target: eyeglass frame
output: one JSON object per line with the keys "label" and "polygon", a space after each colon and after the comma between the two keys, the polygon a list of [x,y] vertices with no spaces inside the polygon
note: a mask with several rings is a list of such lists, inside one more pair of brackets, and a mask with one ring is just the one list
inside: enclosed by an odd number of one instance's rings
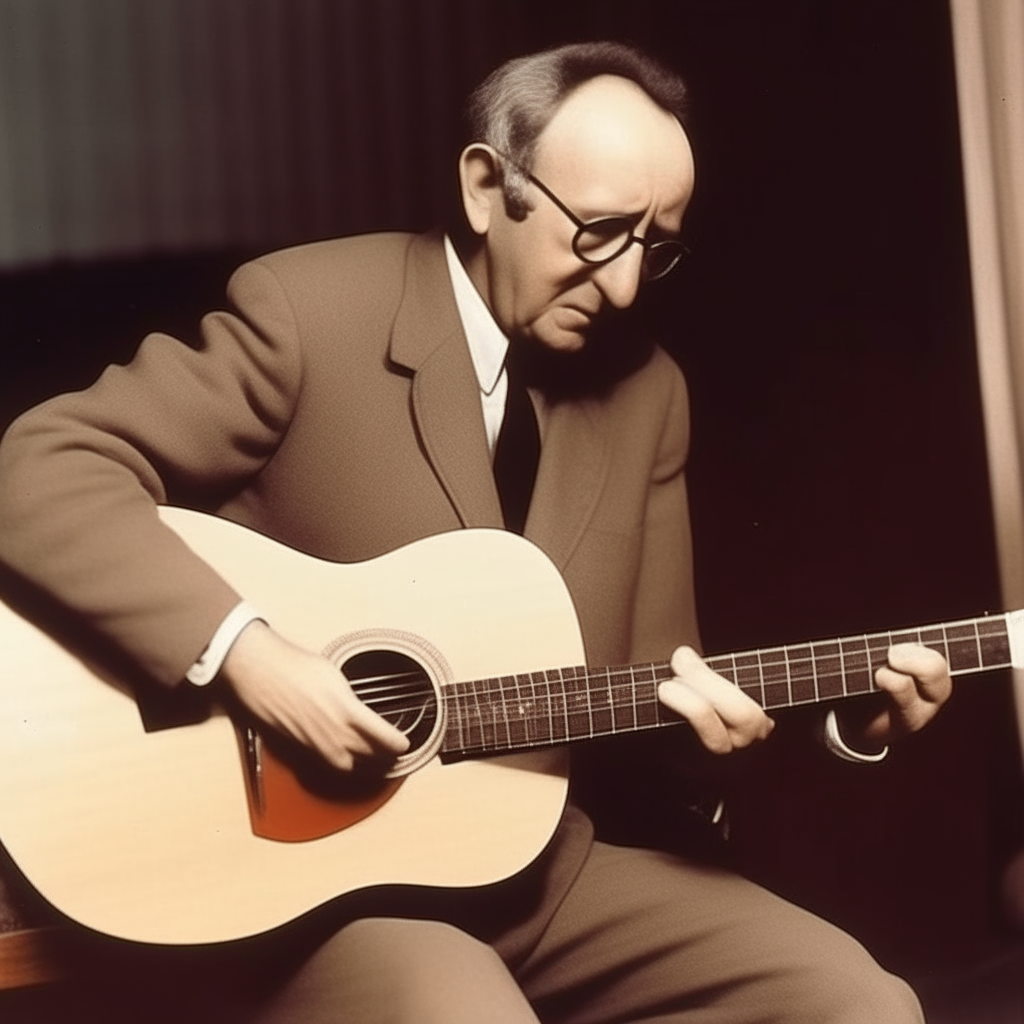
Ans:
{"label": "eyeglass frame", "polygon": [[[589,221],[583,221],[542,181],[499,150],[494,150],[498,155],[538,188],[570,219],[577,229],[572,241],[572,249],[577,258],[589,266],[598,267],[606,265],[623,255],[634,242],[640,244],[644,252],[641,266],[644,282],[660,280],[669,275],[689,253],[689,249],[677,239],[664,239],[652,242],[633,233],[631,217],[621,214],[595,218]],[[579,241],[584,232],[600,224],[608,222],[621,222],[627,225],[628,233],[621,247],[611,255],[597,259],[588,258],[579,248]],[[662,272],[652,276],[645,271],[650,251],[665,247],[677,250],[675,258]]]}

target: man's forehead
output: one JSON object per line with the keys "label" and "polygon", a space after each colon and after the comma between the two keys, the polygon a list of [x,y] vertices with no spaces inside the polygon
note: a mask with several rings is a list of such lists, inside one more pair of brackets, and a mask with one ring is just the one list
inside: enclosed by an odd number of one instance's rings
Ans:
{"label": "man's forehead", "polygon": [[654,156],[673,157],[685,162],[689,160],[689,146],[682,128],[674,116],[656,103],[633,81],[616,76],[603,75],[583,83],[565,99],[539,137],[535,153],[535,168],[539,170],[548,159],[556,159],[561,165],[567,160],[575,164],[574,154],[585,161]]}
{"label": "man's forehead", "polygon": [[538,139],[533,166],[539,177],[567,187],[579,186],[589,193],[597,209],[642,207],[655,198],[685,201],[693,184],[693,164],[689,143],[676,117],[658,105],[634,82],[614,76],[602,76],[584,83],[567,98]]}

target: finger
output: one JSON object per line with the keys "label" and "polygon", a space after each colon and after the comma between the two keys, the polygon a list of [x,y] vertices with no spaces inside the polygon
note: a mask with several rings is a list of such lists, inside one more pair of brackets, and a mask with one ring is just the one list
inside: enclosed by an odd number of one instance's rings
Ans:
{"label": "finger", "polygon": [[917,682],[913,676],[895,670],[887,666],[881,666],[875,672],[875,682],[879,689],[885,692],[898,710],[906,709],[923,700],[922,696],[918,693]]}
{"label": "finger", "polygon": [[762,707],[737,686],[713,671],[691,648],[682,647],[673,654],[672,667],[677,676],[708,701],[734,736],[747,737],[748,741],[765,738],[775,725],[765,713]]}
{"label": "finger", "polygon": [[938,652],[916,644],[895,644],[889,650],[889,665],[878,668],[875,674],[876,685],[889,695],[891,704],[888,728],[897,734],[915,732],[924,727],[935,715],[951,693],[952,685],[946,661]]}
{"label": "finger", "polygon": [[876,671],[876,684],[887,693],[891,701],[890,716],[890,727],[898,734],[918,731],[936,715],[942,704],[924,697],[919,692],[917,682],[914,677],[896,672],[884,666]]}
{"label": "finger", "polygon": [[381,751],[396,755],[405,752],[409,746],[409,739],[397,728],[375,712],[353,695],[351,706],[347,708],[353,728],[375,748],[375,752]]}
{"label": "finger", "polygon": [[939,652],[919,644],[907,643],[892,644],[887,653],[888,666],[895,671],[915,678],[917,687],[923,697],[941,704],[948,698],[952,690],[952,682],[947,661]]}
{"label": "finger", "polygon": [[348,718],[332,703],[325,704],[322,700],[306,702],[300,688],[296,688],[262,718],[280,733],[316,752],[333,766],[348,770],[357,757],[369,757],[375,752],[371,743],[352,727]]}
{"label": "finger", "polygon": [[725,724],[707,699],[698,693],[682,680],[674,678],[660,683],[658,689],[659,700],[689,723],[703,745],[710,751],[717,754],[728,754],[734,749],[734,743]]}

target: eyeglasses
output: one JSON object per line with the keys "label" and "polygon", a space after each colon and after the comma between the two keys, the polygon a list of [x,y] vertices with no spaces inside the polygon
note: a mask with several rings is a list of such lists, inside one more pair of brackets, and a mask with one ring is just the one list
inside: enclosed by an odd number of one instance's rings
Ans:
{"label": "eyeglasses", "polygon": [[581,219],[540,180],[503,154],[498,153],[543,192],[574,224],[577,229],[572,241],[572,249],[580,260],[592,266],[599,266],[609,263],[619,257],[634,243],[640,244],[644,251],[641,269],[643,280],[654,281],[664,277],[672,271],[689,251],[679,240],[669,239],[652,242],[633,233],[634,219],[624,216],[609,216],[587,221]]}

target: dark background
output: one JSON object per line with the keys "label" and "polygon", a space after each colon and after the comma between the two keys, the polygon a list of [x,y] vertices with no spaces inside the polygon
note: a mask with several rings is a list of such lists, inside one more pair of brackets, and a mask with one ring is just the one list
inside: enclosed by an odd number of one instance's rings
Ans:
{"label": "dark background", "polygon": [[[437,221],[448,200],[459,98],[491,67],[508,56],[567,40],[608,37],[638,41],[684,73],[693,93],[690,129],[698,166],[698,187],[687,225],[693,257],[652,299],[662,338],[687,375],[693,399],[691,482],[699,607],[705,648],[714,652],[971,616],[1000,609],[973,335],[950,29],[946,4],[937,0],[696,0],[436,2],[327,4],[336,33],[290,43],[296,63],[306,47],[349,42],[320,83],[322,116],[345,119],[345,135],[316,153],[325,187],[315,226],[193,247],[142,246],[128,258],[38,262],[0,274],[0,342],[5,369],[0,408],[4,420],[48,393],[85,384],[111,359],[126,359],[147,329],[192,336],[200,313],[221,303],[226,275],[240,258],[273,245],[380,228],[425,228]],[[877,768],[842,764],[819,749],[819,712],[783,713],[771,744],[733,759],[719,780],[731,794],[731,856],[748,873],[851,930],[887,965],[923,985],[994,950],[1005,940],[994,913],[993,880],[1019,838],[1020,772],[1008,679],[996,675],[963,683],[939,721]],[[631,801],[655,818],[670,812],[654,780],[630,779]],[[442,51],[442,71],[433,62],[423,89],[424,53]]]}

